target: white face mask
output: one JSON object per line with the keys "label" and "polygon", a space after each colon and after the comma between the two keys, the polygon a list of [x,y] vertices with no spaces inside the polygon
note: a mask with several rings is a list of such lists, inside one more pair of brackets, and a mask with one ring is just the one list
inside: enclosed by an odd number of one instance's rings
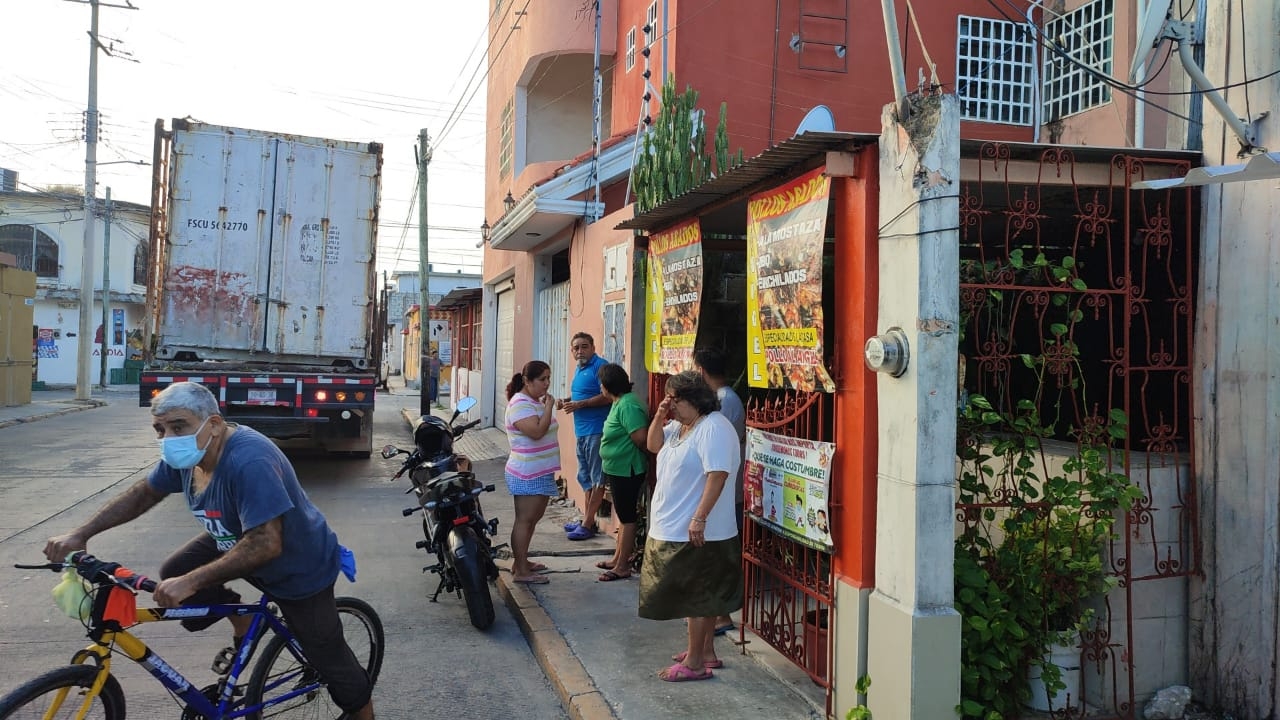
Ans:
{"label": "white face mask", "polygon": [[162,460],[171,467],[177,469],[192,469],[200,462],[212,441],[212,437],[204,448],[199,448],[197,438],[199,433],[207,423],[210,418],[206,418],[192,435],[163,438],[159,440]]}

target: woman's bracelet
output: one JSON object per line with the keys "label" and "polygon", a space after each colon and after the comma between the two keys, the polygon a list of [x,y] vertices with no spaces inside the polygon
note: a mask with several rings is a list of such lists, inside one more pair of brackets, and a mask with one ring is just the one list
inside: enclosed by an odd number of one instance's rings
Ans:
{"label": "woman's bracelet", "polygon": [[695,516],[690,519],[694,522],[704,523],[705,525],[706,519],[707,518],[703,517],[699,517]]}

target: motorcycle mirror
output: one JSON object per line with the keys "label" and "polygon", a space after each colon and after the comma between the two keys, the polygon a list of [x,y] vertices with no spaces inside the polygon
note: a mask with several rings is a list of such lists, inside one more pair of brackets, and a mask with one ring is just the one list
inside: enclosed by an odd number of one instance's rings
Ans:
{"label": "motorcycle mirror", "polygon": [[400,454],[401,451],[395,446],[390,444],[383,447],[381,451],[381,456],[388,459]]}
{"label": "motorcycle mirror", "polygon": [[475,406],[478,402],[474,397],[468,396],[464,396],[458,400],[456,407],[456,411],[460,413],[467,412]]}

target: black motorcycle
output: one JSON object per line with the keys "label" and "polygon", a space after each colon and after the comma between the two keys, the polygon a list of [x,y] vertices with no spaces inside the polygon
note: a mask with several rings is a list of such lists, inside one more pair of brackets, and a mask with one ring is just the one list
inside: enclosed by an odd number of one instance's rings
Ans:
{"label": "black motorcycle", "polygon": [[495,615],[488,583],[496,579],[499,572],[493,557],[500,546],[494,547],[489,539],[497,534],[498,519],[484,519],[479,498],[482,493],[494,491],[495,485],[481,485],[470,470],[470,460],[453,452],[453,442],[467,430],[479,424],[479,420],[453,428],[453,422],[477,403],[473,397],[460,398],[449,422],[432,415],[422,416],[414,431],[415,449],[411,452],[389,444],[382,449],[382,457],[389,458],[402,454],[410,455],[391,480],[396,480],[408,472],[413,486],[407,491],[415,494],[419,505],[403,510],[404,517],[422,511],[424,538],[415,545],[436,557],[436,564],[424,567],[423,571],[439,574],[440,582],[430,600],[435,603],[442,591],[453,592],[464,596],[472,624],[483,631],[492,625]]}

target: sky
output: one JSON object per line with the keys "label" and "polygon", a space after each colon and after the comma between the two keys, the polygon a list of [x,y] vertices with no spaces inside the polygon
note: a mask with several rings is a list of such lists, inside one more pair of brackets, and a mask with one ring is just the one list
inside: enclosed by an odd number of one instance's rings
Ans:
{"label": "sky", "polygon": [[[113,199],[149,205],[151,172],[152,151],[155,120],[188,117],[213,124],[345,140],[382,142],[384,149],[378,271],[417,271],[419,242],[414,151],[420,128],[429,129],[433,149],[428,186],[430,260],[436,270],[480,272],[479,228],[483,221],[486,0],[345,0],[128,0],[137,10],[102,6],[98,33],[112,55],[98,54],[98,99],[102,128],[97,150],[97,195],[101,198],[109,185]],[[35,191],[54,184],[84,186],[83,116],[88,96],[90,5],[66,0],[0,0],[0,167],[18,171],[19,190]],[[127,0],[102,0],[117,6]]]}

